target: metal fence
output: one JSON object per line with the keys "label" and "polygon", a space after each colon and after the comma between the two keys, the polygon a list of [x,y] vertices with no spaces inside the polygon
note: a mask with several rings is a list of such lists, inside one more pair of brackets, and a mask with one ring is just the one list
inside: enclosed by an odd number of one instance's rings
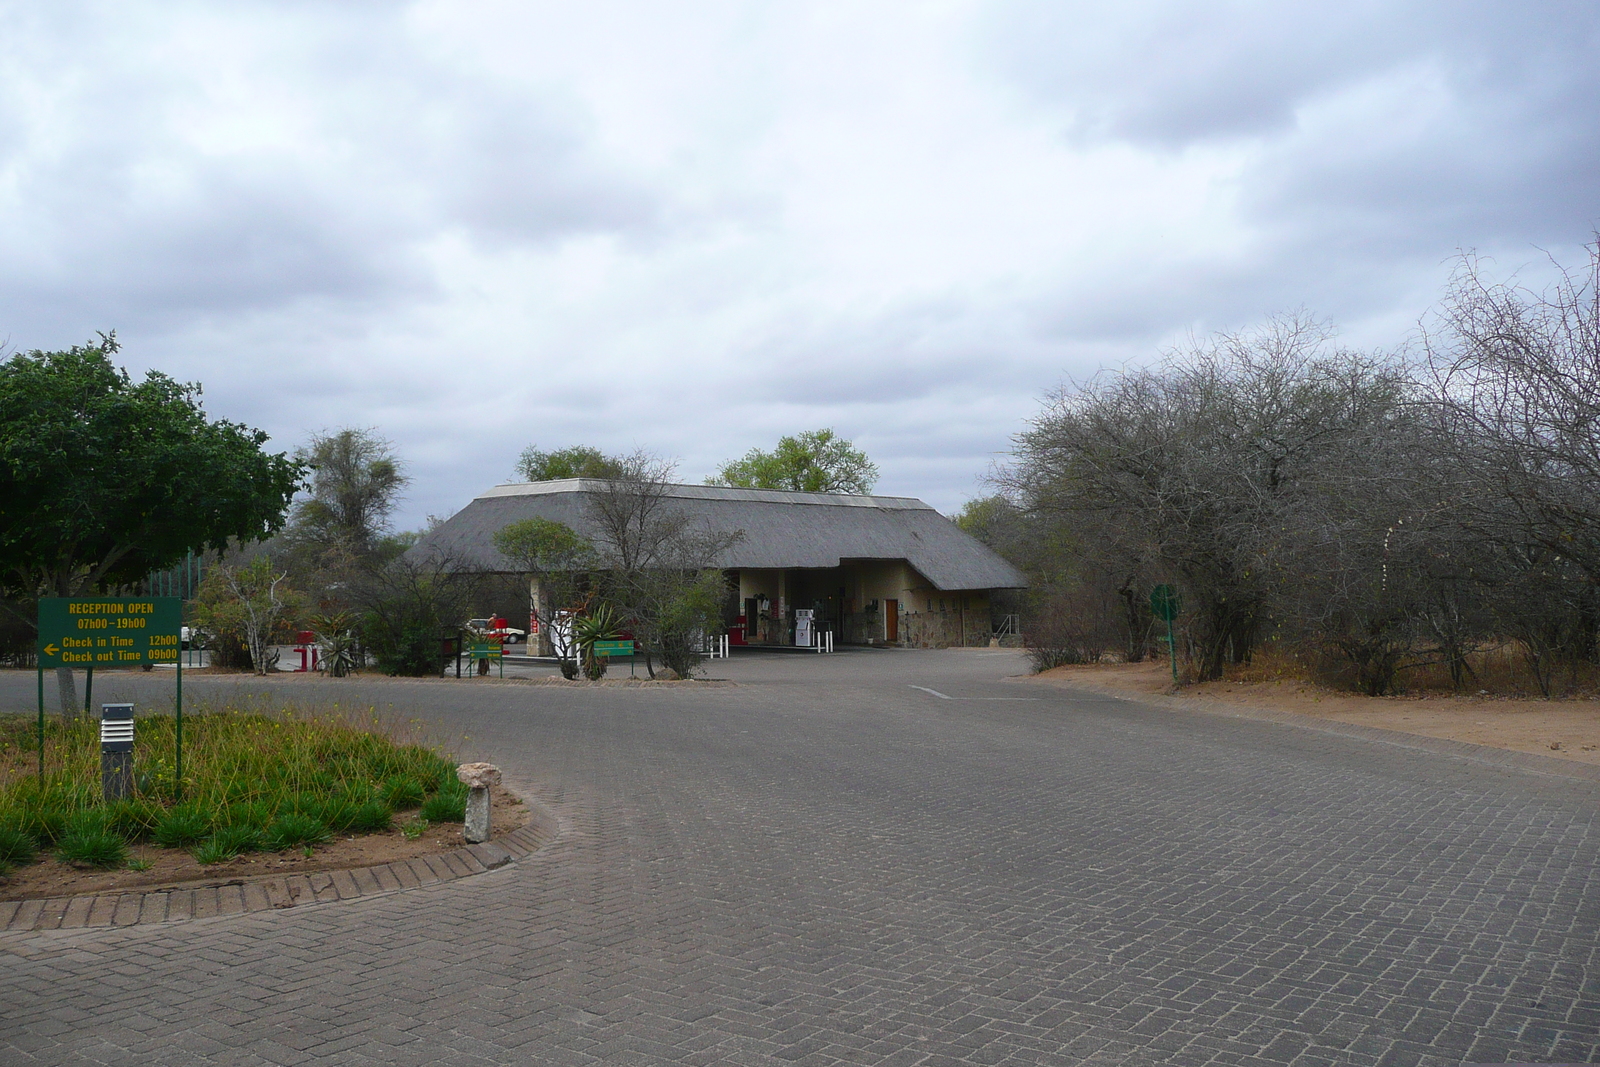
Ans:
{"label": "metal fence", "polygon": [[153,572],[146,577],[140,592],[147,596],[176,596],[186,601],[193,600],[204,577],[205,563],[204,558],[189,552],[181,563],[165,570]]}

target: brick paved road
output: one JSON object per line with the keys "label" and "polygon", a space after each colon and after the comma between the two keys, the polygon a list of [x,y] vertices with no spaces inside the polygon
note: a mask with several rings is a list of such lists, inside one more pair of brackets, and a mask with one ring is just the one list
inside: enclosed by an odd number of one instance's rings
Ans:
{"label": "brick paved road", "polygon": [[[739,687],[587,691],[471,683],[277,683],[300,695],[357,693],[468,735],[464,755],[492,758],[561,818],[562,836],[529,861],[476,878],[374,899],[167,926],[7,935],[0,943],[0,1064],[594,1064],[1458,1064],[1465,1060],[1600,1061],[1600,886],[1596,873],[1600,785],[1280,725],[1175,712],[999,681],[1019,667],[1009,654],[864,652],[825,657],[753,657],[718,666]],[[97,697],[157,692],[157,680],[97,679]],[[0,678],[0,701],[31,695],[31,678]]]}

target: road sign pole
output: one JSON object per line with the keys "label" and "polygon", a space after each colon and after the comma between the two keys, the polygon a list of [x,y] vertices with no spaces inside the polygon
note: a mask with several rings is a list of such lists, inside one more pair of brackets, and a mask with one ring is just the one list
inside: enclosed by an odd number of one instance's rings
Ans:
{"label": "road sign pole", "polygon": [[42,782],[44,772],[44,669],[41,661],[38,668],[38,775]]}
{"label": "road sign pole", "polygon": [[85,695],[85,700],[84,711],[86,715],[90,713],[92,705],[91,701],[94,669],[91,665],[86,670]]}
{"label": "road sign pole", "polygon": [[1153,614],[1167,623],[1171,669],[1174,687],[1179,684],[1176,660],[1176,648],[1174,622],[1181,608],[1177,589],[1171,584],[1164,583],[1153,587],[1150,597],[1150,606]]}
{"label": "road sign pole", "polygon": [[1173,620],[1169,617],[1167,621],[1169,636],[1169,652],[1171,663],[1171,668],[1173,683],[1175,687],[1178,685],[1178,674],[1176,660],[1176,653]]}
{"label": "road sign pole", "polygon": [[183,711],[182,688],[183,658],[180,647],[180,653],[177,661],[176,674],[175,715],[175,752],[174,799],[182,800],[183,790]]}

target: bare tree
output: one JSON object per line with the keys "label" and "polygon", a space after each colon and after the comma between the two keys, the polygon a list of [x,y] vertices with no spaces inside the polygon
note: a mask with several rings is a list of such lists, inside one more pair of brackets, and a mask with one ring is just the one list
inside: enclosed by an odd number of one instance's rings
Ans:
{"label": "bare tree", "polygon": [[699,660],[698,641],[720,624],[722,574],[715,564],[724,550],[744,537],[741,531],[718,531],[696,523],[676,503],[672,493],[674,464],[641,450],[621,459],[619,475],[600,483],[590,494],[587,512],[607,596],[628,621],[645,654],[647,671],[654,677],[657,658],[681,677],[687,677]]}
{"label": "bare tree", "polygon": [[287,585],[288,572],[274,566],[265,552],[242,564],[219,563],[214,565],[195,602],[194,615],[196,623],[221,637],[236,635],[248,652],[254,672],[264,675],[272,669],[275,662],[271,647],[279,631],[292,624],[304,607],[302,596]]}
{"label": "bare tree", "polygon": [[1600,376],[1600,240],[1596,240],[1581,271],[1557,266],[1557,281],[1542,292],[1492,280],[1482,259],[1463,255],[1445,300],[1423,339],[1442,414],[1453,430],[1445,441],[1454,464],[1478,490],[1463,507],[1463,523],[1470,537],[1495,546],[1503,571],[1494,609],[1503,633],[1520,641],[1540,689],[1548,695],[1557,661],[1595,660],[1600,619]]}
{"label": "bare tree", "polygon": [[1174,580],[1185,593],[1185,625],[1199,679],[1217,678],[1226,663],[1248,660],[1281,586],[1284,569],[1300,549],[1290,531],[1304,525],[1308,501],[1332,490],[1352,448],[1382,444],[1405,393],[1403,376],[1379,360],[1332,348],[1329,330],[1303,315],[1271,321],[1255,331],[1220,336],[1169,357],[1156,369],[1128,371],[1070,385],[1052,396],[1045,412],[1017,440],[1015,465],[1002,473],[1002,483],[1026,510],[1093,534],[1093,560],[1116,573],[1130,607],[1152,584]]}

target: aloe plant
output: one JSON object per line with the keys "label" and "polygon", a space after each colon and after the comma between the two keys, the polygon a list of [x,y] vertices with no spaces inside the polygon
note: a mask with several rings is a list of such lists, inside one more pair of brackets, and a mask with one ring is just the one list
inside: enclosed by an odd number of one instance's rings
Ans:
{"label": "aloe plant", "polygon": [[605,657],[599,657],[594,654],[593,647],[596,642],[614,640],[620,637],[619,621],[613,609],[608,604],[601,604],[588,613],[574,621],[574,638],[580,648],[584,675],[591,680],[597,680],[604,676],[607,661]]}

